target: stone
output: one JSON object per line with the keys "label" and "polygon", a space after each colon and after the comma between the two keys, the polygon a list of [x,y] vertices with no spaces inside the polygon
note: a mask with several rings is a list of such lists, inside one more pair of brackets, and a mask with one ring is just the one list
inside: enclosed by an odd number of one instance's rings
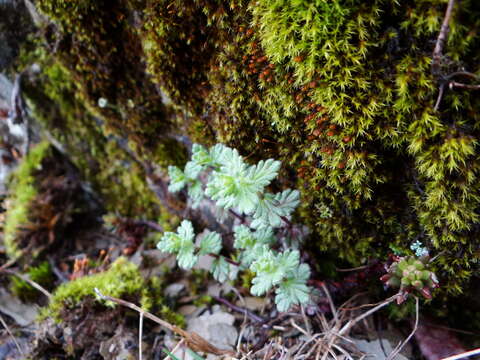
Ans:
{"label": "stone", "polygon": [[191,332],[195,332],[220,349],[231,350],[235,347],[238,336],[237,329],[233,326],[235,319],[234,315],[221,311],[210,314],[204,314],[196,318],[189,320],[187,330]]}

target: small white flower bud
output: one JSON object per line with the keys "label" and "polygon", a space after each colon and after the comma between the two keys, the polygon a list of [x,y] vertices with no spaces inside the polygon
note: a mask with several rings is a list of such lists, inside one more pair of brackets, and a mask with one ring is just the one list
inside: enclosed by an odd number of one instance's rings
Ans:
{"label": "small white flower bud", "polygon": [[98,100],[98,106],[101,108],[105,108],[108,104],[108,103],[107,99],[106,99],[102,97],[101,96]]}

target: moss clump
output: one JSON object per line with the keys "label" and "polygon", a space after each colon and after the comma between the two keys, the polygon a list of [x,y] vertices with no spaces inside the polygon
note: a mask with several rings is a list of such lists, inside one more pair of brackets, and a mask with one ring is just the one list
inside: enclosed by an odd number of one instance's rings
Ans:
{"label": "moss clump", "polygon": [[[51,268],[48,262],[42,262],[37,266],[33,266],[29,268],[26,274],[31,280],[40,285],[48,290],[51,290],[55,281],[55,278]],[[38,290],[33,287],[28,283],[21,279],[16,277],[12,277],[12,283],[11,288],[13,293],[17,295],[18,297],[24,301],[32,301],[38,298]]]}
{"label": "moss clump", "polygon": [[[40,320],[50,317],[59,322],[62,321],[63,317],[68,317],[69,311],[79,307],[84,303],[90,303],[86,300],[96,297],[94,289],[99,289],[102,294],[131,301],[135,303],[139,303],[142,308],[148,311],[152,311],[159,314],[166,320],[180,326],[184,325],[185,321],[182,315],[176,313],[164,304],[161,292],[163,288],[161,283],[158,278],[147,280],[143,278],[137,266],[126,259],[127,258],[120,257],[113,263],[107,271],[100,273],[79,278],[59,286],[55,291],[49,305],[41,310],[39,317]],[[100,300],[108,307],[113,307],[117,306],[113,302]]]}
{"label": "moss clump", "polygon": [[201,110],[205,95],[208,91],[208,85],[206,76],[215,57],[217,48],[221,43],[226,31],[222,26],[223,20],[227,17],[228,7],[221,1],[212,0],[164,1],[154,1],[146,1],[142,27],[142,43],[147,62],[147,70],[175,104],[186,106],[194,113]]}
{"label": "moss clump", "polygon": [[[138,297],[145,285],[137,266],[129,262],[124,258],[119,258],[111,265],[110,269],[102,273],[86,276],[61,285],[56,289],[51,300],[49,305],[41,311],[40,319],[50,317],[60,321],[62,312],[79,305],[86,297],[95,297],[94,289],[98,288],[103,294],[119,298],[130,297],[134,296]],[[111,307],[115,304],[106,301],[106,305]]]}
{"label": "moss clump", "polygon": [[[42,64],[42,74],[24,86],[30,104],[37,119],[64,148],[81,173],[83,178],[91,183],[94,189],[98,192],[107,211],[117,213],[122,216],[135,218],[140,215],[153,219],[166,212],[148,186],[144,169],[125,152],[120,143],[126,143],[125,139],[108,133],[102,126],[102,122],[85,105],[67,69],[49,56],[42,47],[37,48],[24,56],[24,61],[28,63],[31,57]],[[138,157],[165,167],[172,163],[184,164],[186,160],[186,150],[171,138],[158,143],[151,152],[132,140],[129,144]]]}
{"label": "moss clump", "polygon": [[31,203],[37,195],[35,172],[41,169],[41,165],[43,158],[49,154],[49,146],[48,142],[42,142],[33,148],[22,162],[14,173],[10,186],[13,192],[9,196],[4,229],[4,239],[6,251],[8,256],[13,259],[19,257],[21,253],[17,239],[19,231],[22,225],[29,223],[29,211]]}
{"label": "moss clump", "polygon": [[29,265],[37,261],[41,261],[47,250],[55,247],[58,257],[74,243],[72,239],[79,236],[78,228],[84,229],[93,227],[99,212],[99,205],[84,188],[79,172],[67,158],[57,149],[45,142],[38,145],[29,153],[20,166],[18,172],[13,173],[12,184],[12,193],[6,213],[5,236],[5,242],[8,256],[17,259],[21,257],[20,265]]}
{"label": "moss clump", "polygon": [[[433,252],[444,252],[438,259],[438,273],[449,281],[444,288],[451,293],[460,292],[460,283],[472,274],[479,248],[477,224],[480,199],[476,176],[480,162],[475,149],[479,135],[475,125],[480,102],[475,93],[462,91],[446,93],[439,111],[434,108],[442,77],[463,66],[474,72],[479,71],[478,64],[469,59],[478,59],[479,42],[470,36],[480,24],[472,15],[480,10],[471,0],[456,9],[440,73],[432,72],[431,52],[444,15],[446,2],[427,1],[399,4],[394,1],[376,1],[369,3],[352,0],[340,0],[313,4],[307,1],[283,2],[275,0],[262,0],[250,4],[262,49],[280,77],[281,88],[294,91],[288,101],[277,95],[278,88],[269,86],[263,98],[263,108],[274,118],[279,108],[284,114],[283,120],[273,122],[280,134],[300,130],[307,142],[299,141],[299,147],[305,155],[298,174],[306,188],[304,214],[312,214],[322,249],[338,248],[341,256],[356,262],[364,255],[382,256],[390,242],[406,248],[414,237],[422,237]],[[324,219],[315,205],[319,203],[331,208],[332,216]]]}

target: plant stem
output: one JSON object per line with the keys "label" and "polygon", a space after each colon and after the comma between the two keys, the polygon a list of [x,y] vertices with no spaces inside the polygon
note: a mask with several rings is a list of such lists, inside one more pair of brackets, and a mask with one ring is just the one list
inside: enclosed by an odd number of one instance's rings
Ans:
{"label": "plant stem", "polygon": [[155,322],[165,328],[183,337],[188,346],[195,351],[210,353],[216,355],[224,355],[235,356],[234,352],[227,350],[222,350],[217,348],[195,332],[189,332],[169,323],[146,311],[132,303],[121,299],[102,294],[99,289],[95,287],[94,291],[98,297],[104,300],[110,301],[129,308],[140,313],[145,317]]}
{"label": "plant stem", "polygon": [[246,309],[243,308],[235,305],[231,303],[227,300],[217,296],[213,296],[214,299],[228,307],[234,311],[247,315],[249,318],[256,322],[262,322],[263,324],[267,320],[263,318]]}
{"label": "plant stem", "polygon": [[217,259],[220,259],[222,256],[225,260],[225,261],[231,264],[236,266],[240,266],[240,263],[233,260],[224,256],[212,253],[207,254]]}

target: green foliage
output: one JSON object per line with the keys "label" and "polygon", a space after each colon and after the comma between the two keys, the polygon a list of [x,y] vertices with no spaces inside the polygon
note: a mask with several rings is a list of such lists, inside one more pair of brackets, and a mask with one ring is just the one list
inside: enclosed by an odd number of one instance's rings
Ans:
{"label": "green foliage", "polygon": [[42,142],[34,147],[29,153],[16,170],[12,176],[10,187],[13,191],[10,195],[8,200],[9,204],[7,209],[4,230],[4,240],[7,253],[10,258],[16,258],[22,254],[17,243],[17,235],[22,225],[29,223],[29,207],[31,203],[35,198],[37,194],[35,172],[41,168],[42,161],[47,154],[50,146],[48,142]]}
{"label": "green foliage", "polygon": [[177,258],[179,266],[184,269],[189,269],[193,267],[199,258],[194,254],[195,248],[193,241],[195,237],[193,227],[191,222],[187,220],[183,220],[180,226],[177,230],[177,233],[167,232],[165,233],[157,245],[158,249],[167,252],[177,254]]}
{"label": "green foliage", "polygon": [[[166,231],[157,246],[160,250],[176,254],[179,267],[186,269],[192,268],[198,260],[198,256],[208,254],[214,257],[211,271],[215,279],[221,282],[235,278],[239,270],[248,269],[254,273],[251,290],[253,295],[263,295],[274,287],[276,292],[276,302],[280,311],[285,311],[295,304],[306,304],[309,299],[309,290],[306,284],[310,274],[309,265],[301,264],[298,250],[288,250],[278,253],[270,249],[269,245],[275,241],[274,229],[282,227],[282,220],[289,225],[289,220],[299,201],[299,192],[290,189],[278,194],[271,194],[264,190],[277,175],[280,167],[280,162],[270,159],[254,165],[247,164],[237,151],[220,144],[213,146],[208,150],[195,143],[192,148],[192,160],[187,163],[183,171],[175,166],[168,167],[171,180],[168,190],[178,192],[186,185],[194,206],[198,206],[205,196],[214,201],[216,206],[224,210],[236,211],[244,215],[251,215],[250,227],[242,224],[234,227],[234,246],[239,252],[240,264],[219,255],[222,247],[221,235],[215,232],[208,232],[198,239],[199,246],[195,246],[195,235],[192,223],[184,219],[176,233]],[[205,190],[200,179],[206,179]],[[198,188],[192,193],[191,188]]]}

